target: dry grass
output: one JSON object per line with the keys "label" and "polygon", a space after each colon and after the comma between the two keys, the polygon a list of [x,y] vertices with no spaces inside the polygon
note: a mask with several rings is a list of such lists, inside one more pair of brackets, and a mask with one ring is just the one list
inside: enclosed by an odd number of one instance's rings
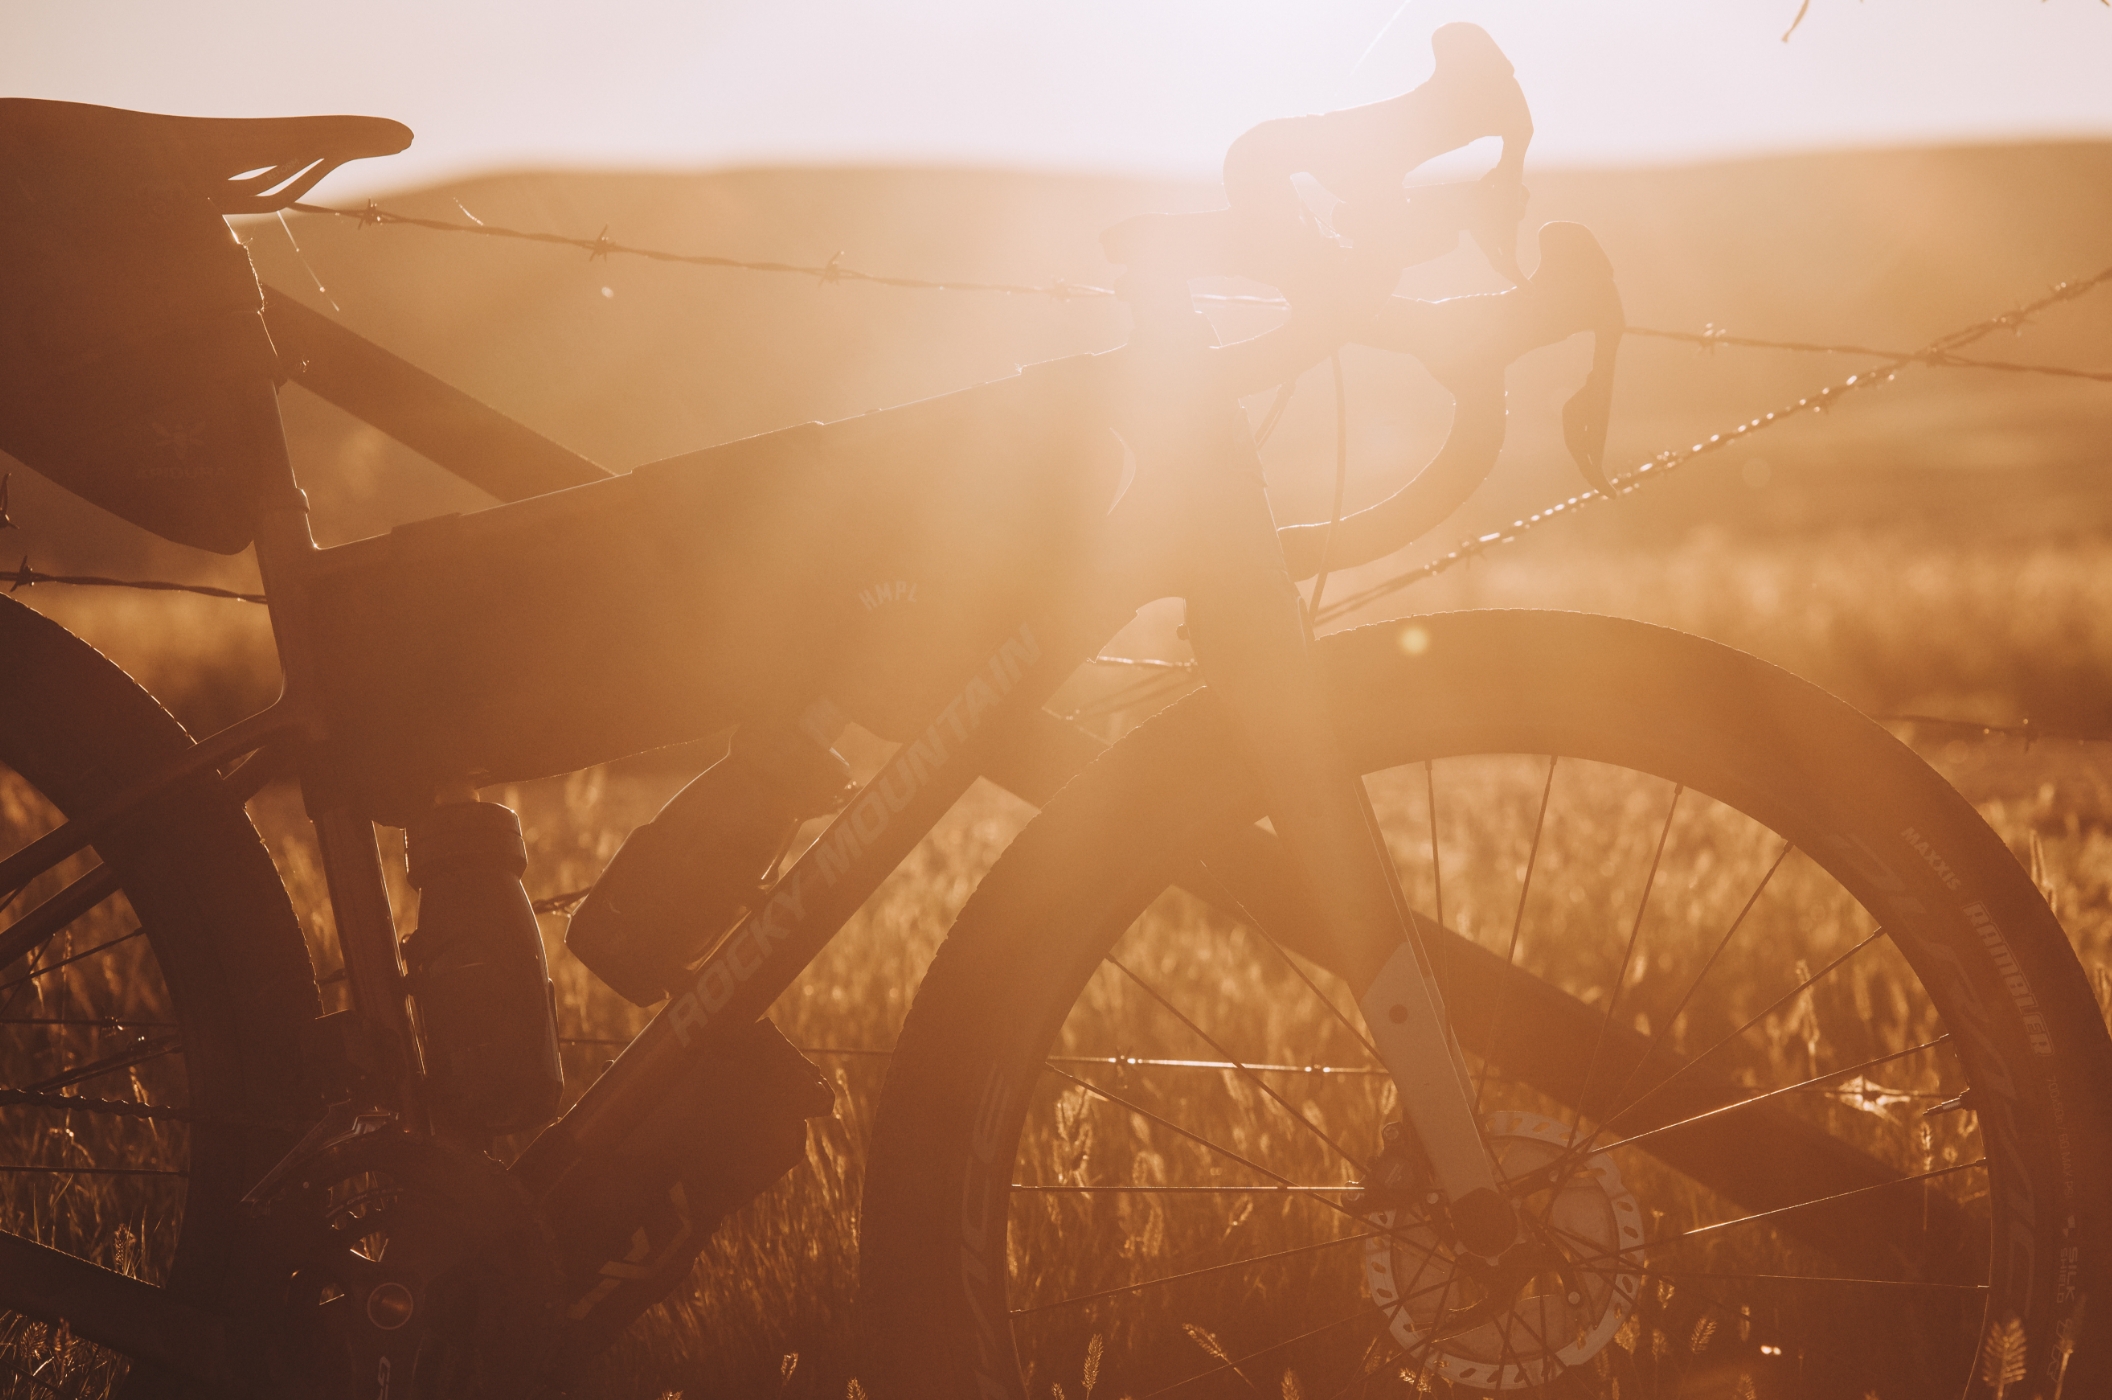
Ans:
{"label": "dry grass", "polygon": [[[1046,1184],[1203,1185],[1224,1193],[1198,1196],[1047,1194],[1013,1205],[1014,1284],[1041,1306],[1211,1264],[1308,1248],[1300,1258],[1184,1285],[1051,1310],[1018,1329],[1026,1357],[1068,1387],[1096,1335],[1111,1393],[1144,1394],[1234,1360],[1240,1367],[1182,1392],[1236,1394],[1294,1372],[1304,1394],[1337,1395],[1363,1371],[1383,1376],[1404,1366],[1364,1296],[1359,1246],[1315,1247],[1365,1232],[1364,1222],[1311,1200],[1225,1188],[1264,1180],[1166,1127],[1173,1122],[1305,1184],[1337,1184],[1357,1174],[1319,1133],[1361,1158],[1374,1151],[1393,1096],[1351,1034],[1254,933],[1170,898],[1124,937],[1116,957],[1246,1063],[1333,1064],[1353,1073],[1261,1075],[1288,1103],[1268,1103],[1254,1079],[1224,1070],[1127,1069],[1084,1072],[1160,1123],[1059,1080],[1048,1081],[1018,1177]],[[1738,814],[1689,794],[1672,826],[1638,951],[1621,984],[1618,1018],[1690,1055],[1719,1041],[1869,931],[1869,921],[1821,870],[1796,857],[1780,870],[1693,1002],[1667,1022],[1705,954],[1764,876],[1779,844]],[[1671,791],[1668,783],[1578,763],[1561,771],[1524,916],[1518,965],[1602,1007],[1608,1003]],[[1937,1020],[1906,967],[1881,943],[1762,1022],[1720,1061],[1743,1084],[1776,1088],[1927,1040]],[[1499,952],[1508,942],[1545,765],[1532,759],[1450,759],[1436,765],[1447,923]],[[1672,1394],[1713,1374],[1765,1373],[1760,1347],[1808,1324],[1795,1290],[1668,1280],[1645,1289],[1637,1330],[1605,1354],[1628,1395]],[[1930,1120],[1935,1135],[1923,1142],[1919,1109],[1963,1087],[1946,1055],[1924,1052],[1876,1070],[1870,1095],[1834,1083],[1795,1098],[1796,1111],[1905,1173],[1978,1155],[1973,1134],[1956,1118]],[[1063,1031],[1060,1053],[1213,1058],[1216,1052],[1125,974],[1103,966]],[[1685,1177],[1635,1152],[1615,1154],[1624,1182],[1654,1220],[1653,1236],[1742,1213]],[[1434,907],[1422,769],[1388,773],[1374,785],[1404,878],[1424,911]],[[1796,1237],[1750,1231],[1720,1243],[1661,1251],[1652,1262],[1676,1270],[1794,1272],[1815,1257]],[[1572,1120],[1571,1112],[1525,1087],[1491,1077],[1484,1106]],[[1897,1335],[1906,1319],[1876,1306],[1834,1336]],[[1984,1188],[1964,1173],[1938,1186],[1963,1202]],[[1347,1007],[1347,990],[1322,976],[1320,989]]]}
{"label": "dry grass", "polygon": [[[2112,641],[2102,634],[2109,548],[2095,540],[1983,557],[1898,540],[1740,550],[1706,542],[1613,568],[1587,560],[1495,565],[1417,605],[1547,603],[1652,617],[1748,646],[1869,704],[2015,718],[2057,693],[2076,715],[2099,713],[2112,695]],[[859,1186],[885,1055],[951,916],[1029,813],[1002,795],[979,789],[900,869],[772,1013],[837,1085],[838,1117],[812,1126],[806,1163],[722,1230],[687,1283],[606,1357],[590,1387],[604,1396],[843,1395],[855,1372],[850,1336]],[[1706,931],[1724,927],[1773,849],[1737,816],[1690,797],[1673,828],[1641,950],[1622,989],[1619,1019],[1690,1051],[1711,1042],[1860,936],[1862,916],[1813,868],[1792,859],[1704,996],[1679,1019],[1663,1020],[1698,963]],[[1021,1332],[1041,1397],[1136,1394],[1362,1307],[1355,1246],[1337,1246],[1246,1290],[1227,1287],[1054,1310]],[[1120,1197],[1046,1194],[1015,1203],[1015,1252],[1025,1297],[1048,1302],[1206,1263],[1326,1241],[1356,1228],[1337,1211],[1260,1195]],[[1563,774],[1524,923],[1521,964],[1603,1006],[1668,795],[1664,785],[1578,767]],[[1179,897],[1167,897],[1126,935],[1119,955],[1177,1004],[1213,1010],[1212,1032],[1247,1060],[1360,1065],[1355,1041],[1250,933]],[[1930,747],[2033,870],[2101,987],[2112,982],[2112,835],[2060,785],[2096,751],[1963,741],[1945,732]],[[261,690],[257,616],[223,623],[233,605],[75,595],[53,607],[194,720],[219,719]],[[1915,1042],[1934,1014],[1887,946],[1773,1015],[1726,1060],[1750,1083],[1775,1086]],[[1489,947],[1507,942],[1541,774],[1532,764],[1454,761],[1437,766],[1445,922]],[[1152,1184],[1227,1178],[1200,1148],[1054,1078],[1031,1119],[1018,1179],[1049,1184]],[[1759,1293],[1725,1302],[1671,1285],[1653,1287],[1607,1357],[1634,1396],[1686,1375],[1737,1393],[1787,1302]],[[585,885],[623,836],[682,780],[676,772],[622,766],[492,794],[522,811],[537,895]],[[1079,1073],[1308,1183],[1341,1183],[1343,1162],[1236,1073],[1108,1068]],[[167,1253],[175,1211],[151,1179],[18,1177],[1,1183],[8,1225],[151,1277]],[[1974,1155],[1969,1114],[1923,1121],[1919,1107],[1957,1087],[1955,1066],[1938,1052],[1871,1073],[1868,1095],[1801,1095],[1797,1109],[1910,1171]],[[1210,1057],[1120,974],[1103,967],[1061,1035],[1062,1053]],[[1284,1097],[1354,1153],[1370,1152],[1391,1090],[1372,1076],[1282,1076]],[[292,794],[272,790],[254,806],[323,968],[337,965],[321,882]],[[1238,1392],[1328,1397],[1367,1360],[1368,1326],[1350,1348],[1285,1348],[1226,1372]],[[45,1002],[152,1019],[157,993],[150,969],[93,960],[33,984]],[[622,1037],[644,1021],[561,951],[562,920],[546,921],[564,1033],[581,1042]],[[1421,770],[1380,791],[1405,881],[1427,909],[1434,903]],[[1,1363],[98,1390],[100,1361],[16,1321],[0,1334]],[[1729,1209],[1673,1173],[1623,1164],[1631,1190],[1673,1220],[1710,1219]],[[128,1127],[93,1145],[99,1162],[180,1160],[181,1139]],[[28,1113],[4,1117],[7,1161],[45,1161],[71,1149]],[[3,1081],[16,1086],[71,1053],[49,1039],[22,1039]],[[15,784],[0,789],[7,846],[44,822]],[[1718,1265],[1796,1258],[1796,1243],[1779,1238],[1708,1256]],[[612,1051],[575,1043],[566,1066],[577,1087]],[[1525,1088],[1497,1083],[1492,1103],[1545,1110]],[[167,1058],[140,1071],[140,1097],[163,1095]],[[1932,1187],[1970,1204],[1977,1172]],[[0,1374],[0,1394],[47,1392]]]}
{"label": "dry grass", "polygon": [[[185,1099],[180,1058],[150,1054],[173,1028],[157,965],[144,939],[130,936],[138,924],[121,894],[70,925],[39,958],[15,963],[0,973],[0,1082],[10,1087],[68,1091],[96,1097],[181,1105]],[[44,1167],[37,1172],[0,1174],[0,1217],[7,1229],[150,1282],[162,1281],[178,1235],[183,1199],[180,1179],[152,1174],[184,1165],[187,1129],[180,1123],[13,1110],[0,1115],[0,1161]],[[104,1392],[122,1363],[95,1348],[72,1345],[65,1332],[9,1314],[0,1323],[0,1393],[47,1393],[21,1377],[26,1372],[91,1396]],[[11,772],[0,768],[0,825],[9,846],[56,823],[53,811]],[[27,908],[86,871],[93,859],[75,856],[31,887],[22,903]],[[67,1083],[68,1073],[132,1050],[149,1055],[138,1064]],[[30,976],[33,966],[54,966],[78,957],[57,976]]]}

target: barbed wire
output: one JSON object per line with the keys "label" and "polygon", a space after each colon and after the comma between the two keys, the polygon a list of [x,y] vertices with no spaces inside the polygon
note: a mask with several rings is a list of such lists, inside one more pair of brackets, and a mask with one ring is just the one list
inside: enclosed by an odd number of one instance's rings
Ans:
{"label": "barbed wire", "polygon": [[[2034,301],[1951,332],[1915,352],[1883,351],[1870,347],[1736,337],[1710,326],[1700,333],[1631,328],[1630,333],[1694,343],[1708,349],[1723,345],[1795,351],[1868,355],[1886,361],[1877,369],[1856,375],[1682,450],[1669,449],[1612,481],[1612,496],[1592,488],[1513,522],[1510,527],[1465,541],[1444,555],[1337,601],[1317,614],[1315,622],[1332,621],[1370,603],[1511,543],[1536,526],[1604,501],[1629,495],[1694,460],[1807,411],[1821,412],[1848,393],[1891,380],[1898,369],[1914,364],[2052,374],[2112,382],[2112,375],[2064,368],[1968,359],[1950,352],[2002,329],[2018,330],[2032,317],[2057,304],[2081,298],[2112,280],[2112,265],[2089,277],[2060,283]],[[381,209],[370,201],[366,212],[297,204],[296,209],[358,219],[583,247],[599,255],[620,251],[661,260],[762,271],[816,273],[826,281],[855,280],[896,287],[1051,295],[1113,295],[1108,288],[935,281],[874,275],[842,267],[839,256],[820,268],[637,249],[601,238],[590,241],[481,224],[417,218]],[[38,583],[186,593],[264,605],[267,596],[206,585],[85,575],[55,575],[33,569],[24,555],[9,584],[10,593]],[[0,476],[0,529],[15,528],[8,514],[8,479]],[[1141,664],[1133,659],[1107,658],[1103,664]],[[1225,298],[1279,304],[1263,298]]]}
{"label": "barbed wire", "polygon": [[609,239],[606,224],[601,234],[592,239],[485,224],[479,221],[469,223],[407,215],[383,208],[371,200],[364,209],[352,210],[300,203],[290,206],[297,211],[355,220],[363,226],[400,224],[432,230],[576,248],[587,252],[590,260],[605,260],[612,255],[635,256],[656,262],[811,277],[821,284],[860,282],[896,288],[944,291],[971,291],[1047,297],[1062,300],[1115,297],[1114,289],[1059,281],[1043,285],[965,280],[937,280],[869,273],[843,264],[841,251],[820,265],[741,259],[705,254],[686,254],[625,244]]}
{"label": "barbed wire", "polygon": [[[32,568],[25,553],[16,570],[8,579],[9,594],[39,583],[97,587],[111,587],[160,592],[181,592],[260,604],[266,601],[264,595],[245,593],[214,586],[151,580],[133,580],[84,575],[53,575]],[[11,494],[11,473],[0,473],[0,531],[19,529],[10,514]]]}
{"label": "barbed wire", "polygon": [[2056,284],[2041,298],[1942,335],[1921,350],[1860,373],[1682,449],[1667,449],[1629,472],[1613,477],[1611,494],[1592,488],[1512,522],[1510,527],[1469,539],[1444,555],[1364,589],[1325,608],[1315,621],[1336,620],[1363,606],[1513,542],[1538,526],[1606,501],[1625,497],[1671,475],[1684,464],[1788,421],[1805,412],[1823,413],[1849,394],[1891,381],[1899,369],[1972,343],[1999,330],[2018,330],[2034,316],[2056,305],[2079,299],[2112,281],[2112,265],[2088,277]]}
{"label": "barbed wire", "polygon": [[1692,343],[1708,351],[1721,347],[1773,349],[1794,352],[1854,355],[1937,367],[2034,374],[2112,383],[2112,372],[2086,370],[2069,367],[1969,358],[1936,351],[1908,352],[1855,345],[1773,340],[1733,335],[1710,325],[1700,333],[1629,327],[1626,334]]}
{"label": "barbed wire", "polygon": [[[590,262],[621,254],[664,263],[812,277],[821,285],[858,282],[901,289],[1036,296],[1063,301],[1116,298],[1116,289],[1058,279],[1048,283],[1017,283],[923,278],[871,273],[846,265],[840,251],[823,264],[802,264],[683,253],[624,244],[608,238],[608,225],[593,239],[487,224],[462,209],[469,222],[402,214],[370,200],[362,210],[298,203],[292,206],[296,211],[353,220],[364,226],[400,224],[429,230],[569,247],[588,252]],[[1856,345],[1772,340],[1734,336],[1709,324],[1701,333],[1630,327],[1629,334],[1694,343],[1707,349],[1723,346],[1851,355],[1914,361],[1948,368],[1993,370],[2112,382],[2112,372],[1961,358],[1932,349],[1913,352],[1897,352]],[[1287,309],[1289,303],[1282,297],[1198,292],[1194,299],[1209,303]]]}
{"label": "barbed wire", "polygon": [[[1961,357],[1952,352],[2001,329],[2020,330],[2032,317],[2060,303],[2076,300],[2112,281],[2112,265],[2087,278],[2058,283],[2039,299],[1948,333],[1916,351],[1898,351],[1858,345],[1764,339],[1731,335],[1709,323],[1700,333],[1630,327],[1629,334],[1691,343],[1709,351],[1723,346],[1873,357],[1884,363],[1682,449],[1669,449],[1612,480],[1610,493],[1590,489],[1512,522],[1512,526],[1467,540],[1448,553],[1364,589],[1319,611],[1314,622],[1330,621],[1516,540],[1528,531],[1598,503],[1631,495],[1692,461],[1808,411],[1821,413],[1853,391],[1892,381],[1899,369],[1914,365],[2042,374],[2112,383],[2112,373]],[[815,277],[822,285],[852,281],[896,288],[1031,295],[1063,299],[1113,297],[1113,289],[1061,281],[1042,284],[923,279],[870,273],[843,265],[841,252],[819,265],[677,253],[623,244],[608,238],[607,227],[593,240],[486,224],[463,208],[471,223],[401,214],[370,201],[362,211],[295,203],[296,211],[356,220],[363,225],[390,224],[584,249],[593,260],[619,253],[661,262]],[[186,593],[263,604],[266,596],[207,585],[83,575],[53,575],[32,568],[25,554],[11,580],[10,593],[38,583]],[[1095,664],[1182,671],[1193,664],[1133,658],[1094,657]],[[585,898],[586,890],[537,902],[537,912],[559,912]],[[1205,300],[1284,307],[1282,298],[1210,294]],[[0,476],[0,529],[15,528],[7,513],[7,479]],[[1156,688],[1150,680],[1119,695]],[[1099,712],[1110,697],[1078,713]],[[1961,723],[1924,717],[1925,722]]]}
{"label": "barbed wire", "polygon": [[264,594],[249,593],[208,585],[152,580],[123,579],[85,575],[54,575],[32,568],[25,554],[17,569],[7,577],[9,594],[36,584],[118,588],[147,591],[187,593],[264,605],[268,600]]}
{"label": "barbed wire", "polygon": [[1881,723],[1912,724],[1973,731],[1984,737],[1998,736],[2024,739],[2027,751],[2040,742],[2063,742],[2087,744],[2112,743],[2112,735],[2077,732],[2039,724],[2028,718],[2014,725],[1988,723],[1960,718],[1907,713],[1875,715],[1871,718]]}

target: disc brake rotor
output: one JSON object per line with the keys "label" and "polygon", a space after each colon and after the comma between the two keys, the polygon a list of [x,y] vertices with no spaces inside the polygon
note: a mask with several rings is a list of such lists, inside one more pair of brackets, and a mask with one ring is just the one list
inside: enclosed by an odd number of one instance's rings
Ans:
{"label": "disc brake rotor", "polygon": [[[1643,1216],[1609,1157],[1599,1151],[1559,1171],[1548,1188],[1517,1202],[1520,1240],[1494,1265],[1460,1251],[1443,1224],[1403,1202],[1366,1213],[1375,1233],[1365,1242],[1364,1269],[1370,1297],[1383,1313],[1409,1368],[1480,1390],[1509,1390],[1545,1384],[1604,1350],[1633,1311],[1643,1282]],[[1520,1181],[1561,1162],[1576,1138],[1570,1126],[1544,1115],[1510,1110],[1490,1116],[1484,1132],[1500,1181]]]}

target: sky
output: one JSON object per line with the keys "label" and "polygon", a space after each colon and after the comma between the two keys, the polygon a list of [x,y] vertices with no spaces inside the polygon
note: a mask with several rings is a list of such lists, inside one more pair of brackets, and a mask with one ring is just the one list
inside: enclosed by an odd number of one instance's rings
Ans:
{"label": "sky", "polygon": [[1818,0],[1786,44],[1799,0],[892,0],[163,0],[5,0],[0,5],[0,93],[204,115],[268,115],[344,111],[393,116],[419,133],[409,153],[334,174],[324,194],[361,194],[512,167],[718,168],[769,163],[964,163],[1197,175],[1214,172],[1228,141],[1257,120],[1372,101],[1410,88],[1429,75],[1429,31],[1458,18],[1482,23],[1512,58],[1536,115],[1535,160],[1566,165],[1624,165],[1829,147],[2112,135],[2112,10],[2098,0]]}

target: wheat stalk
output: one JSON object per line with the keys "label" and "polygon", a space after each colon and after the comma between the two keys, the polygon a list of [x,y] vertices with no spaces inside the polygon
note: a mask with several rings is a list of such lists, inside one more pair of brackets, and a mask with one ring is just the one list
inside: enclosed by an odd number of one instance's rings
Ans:
{"label": "wheat stalk", "polygon": [[1992,1389],[1995,1400],[2003,1400],[2008,1387],[2024,1378],[2026,1367],[2026,1335],[2021,1319],[2012,1314],[2006,1322],[1991,1322],[1982,1354],[1980,1372],[1982,1381]]}

